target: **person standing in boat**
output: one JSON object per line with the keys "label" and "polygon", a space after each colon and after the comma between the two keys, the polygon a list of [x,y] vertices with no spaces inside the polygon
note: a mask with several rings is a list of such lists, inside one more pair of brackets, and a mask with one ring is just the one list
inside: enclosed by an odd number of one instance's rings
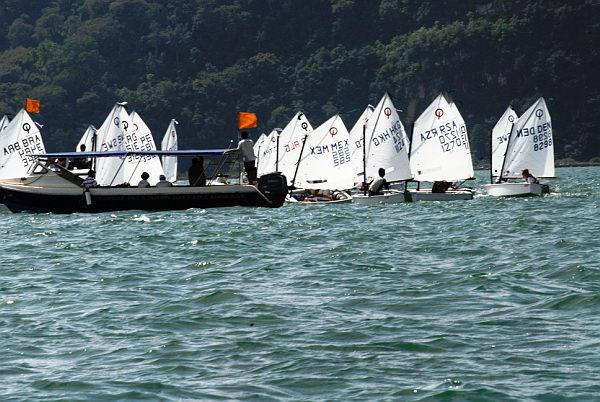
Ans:
{"label": "person standing in boat", "polygon": [[383,190],[389,190],[390,186],[386,179],[384,178],[385,174],[385,169],[379,167],[378,173],[380,177],[372,181],[369,187],[368,192],[369,196],[379,195],[383,195]]}
{"label": "person standing in boat", "polygon": [[90,169],[88,172],[87,176],[83,181],[81,185],[83,187],[87,189],[89,188],[96,187],[98,186],[97,182],[95,179],[95,171]]}
{"label": "person standing in boat", "polygon": [[202,156],[192,158],[192,164],[188,170],[188,178],[190,186],[198,186],[202,187],[206,186],[206,176],[204,170],[204,161]]}
{"label": "person standing in boat", "polygon": [[146,188],[150,187],[150,185],[148,181],[147,181],[150,176],[147,172],[143,172],[141,175],[141,179],[143,179],[138,183],[138,187],[141,188]]}
{"label": "person standing in boat", "polygon": [[534,176],[530,173],[528,169],[524,169],[522,172],[522,176],[525,182],[529,183],[530,184],[539,184],[539,180]]}
{"label": "person standing in boat", "polygon": [[244,167],[248,178],[249,184],[253,185],[256,184],[257,176],[257,170],[255,162],[254,144],[252,140],[248,138],[248,132],[242,130],[241,134],[241,139],[238,144],[238,148],[237,149],[241,151],[244,163]]}

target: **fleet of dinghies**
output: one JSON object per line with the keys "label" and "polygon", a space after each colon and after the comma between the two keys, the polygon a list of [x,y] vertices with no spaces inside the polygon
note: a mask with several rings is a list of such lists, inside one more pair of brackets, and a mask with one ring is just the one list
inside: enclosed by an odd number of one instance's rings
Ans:
{"label": "fleet of dinghies", "polygon": [[[463,185],[466,181],[474,179],[474,169],[466,124],[456,104],[450,101],[442,94],[436,97],[414,122],[408,135],[390,96],[387,92],[375,107],[368,105],[348,133],[340,115],[334,116],[314,130],[303,113],[299,111],[283,130],[274,130],[268,135],[262,134],[254,145],[259,175],[277,171],[285,175],[292,190],[288,201],[324,202],[351,201],[363,204],[391,203],[417,201],[473,200],[474,190]],[[551,121],[544,99],[540,98],[519,118],[514,110],[509,106],[492,131],[491,154],[492,183],[483,187],[492,196],[542,195],[549,187],[536,183],[523,183],[522,172],[527,169],[537,178],[554,177],[554,162]],[[368,190],[368,184],[378,179],[379,169],[384,170],[384,178],[391,187],[374,194]]]}
{"label": "fleet of dinghies", "polygon": [[[286,126],[262,135],[253,143],[259,184],[268,182],[274,185],[273,193],[285,193],[287,201],[309,203],[353,202],[363,204],[395,203],[399,202],[471,200],[475,191],[462,185],[475,177],[466,124],[456,104],[440,94],[422,111],[407,133],[390,95],[386,92],[376,106],[368,105],[349,131],[338,113],[314,129],[304,112],[297,112]],[[106,188],[129,187],[145,172],[152,187],[164,176],[169,183],[177,180],[177,156],[220,155],[225,158],[226,150],[187,152],[178,150],[177,121],[171,120],[158,151],[151,131],[137,112],[127,113],[126,103],[116,103],[99,129],[90,124],[76,146],[76,154],[94,162],[96,184]],[[539,195],[548,192],[548,186],[539,183],[538,179],[554,177],[554,153],[551,118],[544,99],[540,98],[520,116],[509,106],[491,131],[491,160],[490,183],[483,187],[491,196],[516,196]],[[6,115],[0,119],[0,180],[30,177],[39,158],[49,161],[38,126],[24,109],[11,120]],[[251,202],[242,197],[232,205],[262,203],[270,207],[279,204],[259,190],[248,192]],[[0,182],[5,202],[8,185]],[[372,189],[373,183],[383,184],[382,188]],[[208,180],[209,186],[218,181]],[[256,196],[265,198],[258,203]]]}

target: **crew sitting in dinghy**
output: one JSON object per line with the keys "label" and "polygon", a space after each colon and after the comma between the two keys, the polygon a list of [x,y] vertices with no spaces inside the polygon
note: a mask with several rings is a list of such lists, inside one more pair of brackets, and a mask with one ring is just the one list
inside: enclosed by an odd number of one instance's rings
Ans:
{"label": "crew sitting in dinghy", "polygon": [[525,181],[530,184],[539,184],[539,180],[534,176],[530,173],[528,169],[524,169],[522,172],[522,176],[524,180]]}
{"label": "crew sitting in dinghy", "polygon": [[450,182],[444,180],[442,181],[435,181],[433,184],[432,189],[432,193],[444,193],[448,191],[450,189],[457,189],[457,186]]}
{"label": "crew sitting in dinghy", "polygon": [[384,178],[385,174],[385,169],[379,167],[378,173],[380,177],[374,180],[370,185],[368,190],[369,196],[379,195],[383,195],[383,190],[389,190],[390,186],[386,179]]}

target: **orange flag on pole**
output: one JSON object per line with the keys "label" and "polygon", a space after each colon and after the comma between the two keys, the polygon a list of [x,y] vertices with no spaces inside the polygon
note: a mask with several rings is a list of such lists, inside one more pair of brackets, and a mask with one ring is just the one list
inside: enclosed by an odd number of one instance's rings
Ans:
{"label": "orange flag on pole", "polygon": [[32,99],[27,97],[26,102],[26,111],[29,113],[40,113],[40,107],[41,105],[40,100]]}
{"label": "orange flag on pole", "polygon": [[243,129],[256,128],[258,125],[258,119],[256,114],[255,113],[245,112],[238,112],[238,129]]}

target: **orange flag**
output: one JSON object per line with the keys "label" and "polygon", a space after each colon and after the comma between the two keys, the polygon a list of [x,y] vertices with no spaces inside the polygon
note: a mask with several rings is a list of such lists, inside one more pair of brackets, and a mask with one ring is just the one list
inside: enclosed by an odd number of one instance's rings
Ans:
{"label": "orange flag", "polygon": [[243,129],[256,128],[258,125],[258,119],[256,114],[255,113],[245,112],[239,112],[238,115],[238,129]]}
{"label": "orange flag", "polygon": [[27,97],[26,102],[26,111],[29,113],[40,113],[40,104],[41,106],[40,100],[32,99]]}

